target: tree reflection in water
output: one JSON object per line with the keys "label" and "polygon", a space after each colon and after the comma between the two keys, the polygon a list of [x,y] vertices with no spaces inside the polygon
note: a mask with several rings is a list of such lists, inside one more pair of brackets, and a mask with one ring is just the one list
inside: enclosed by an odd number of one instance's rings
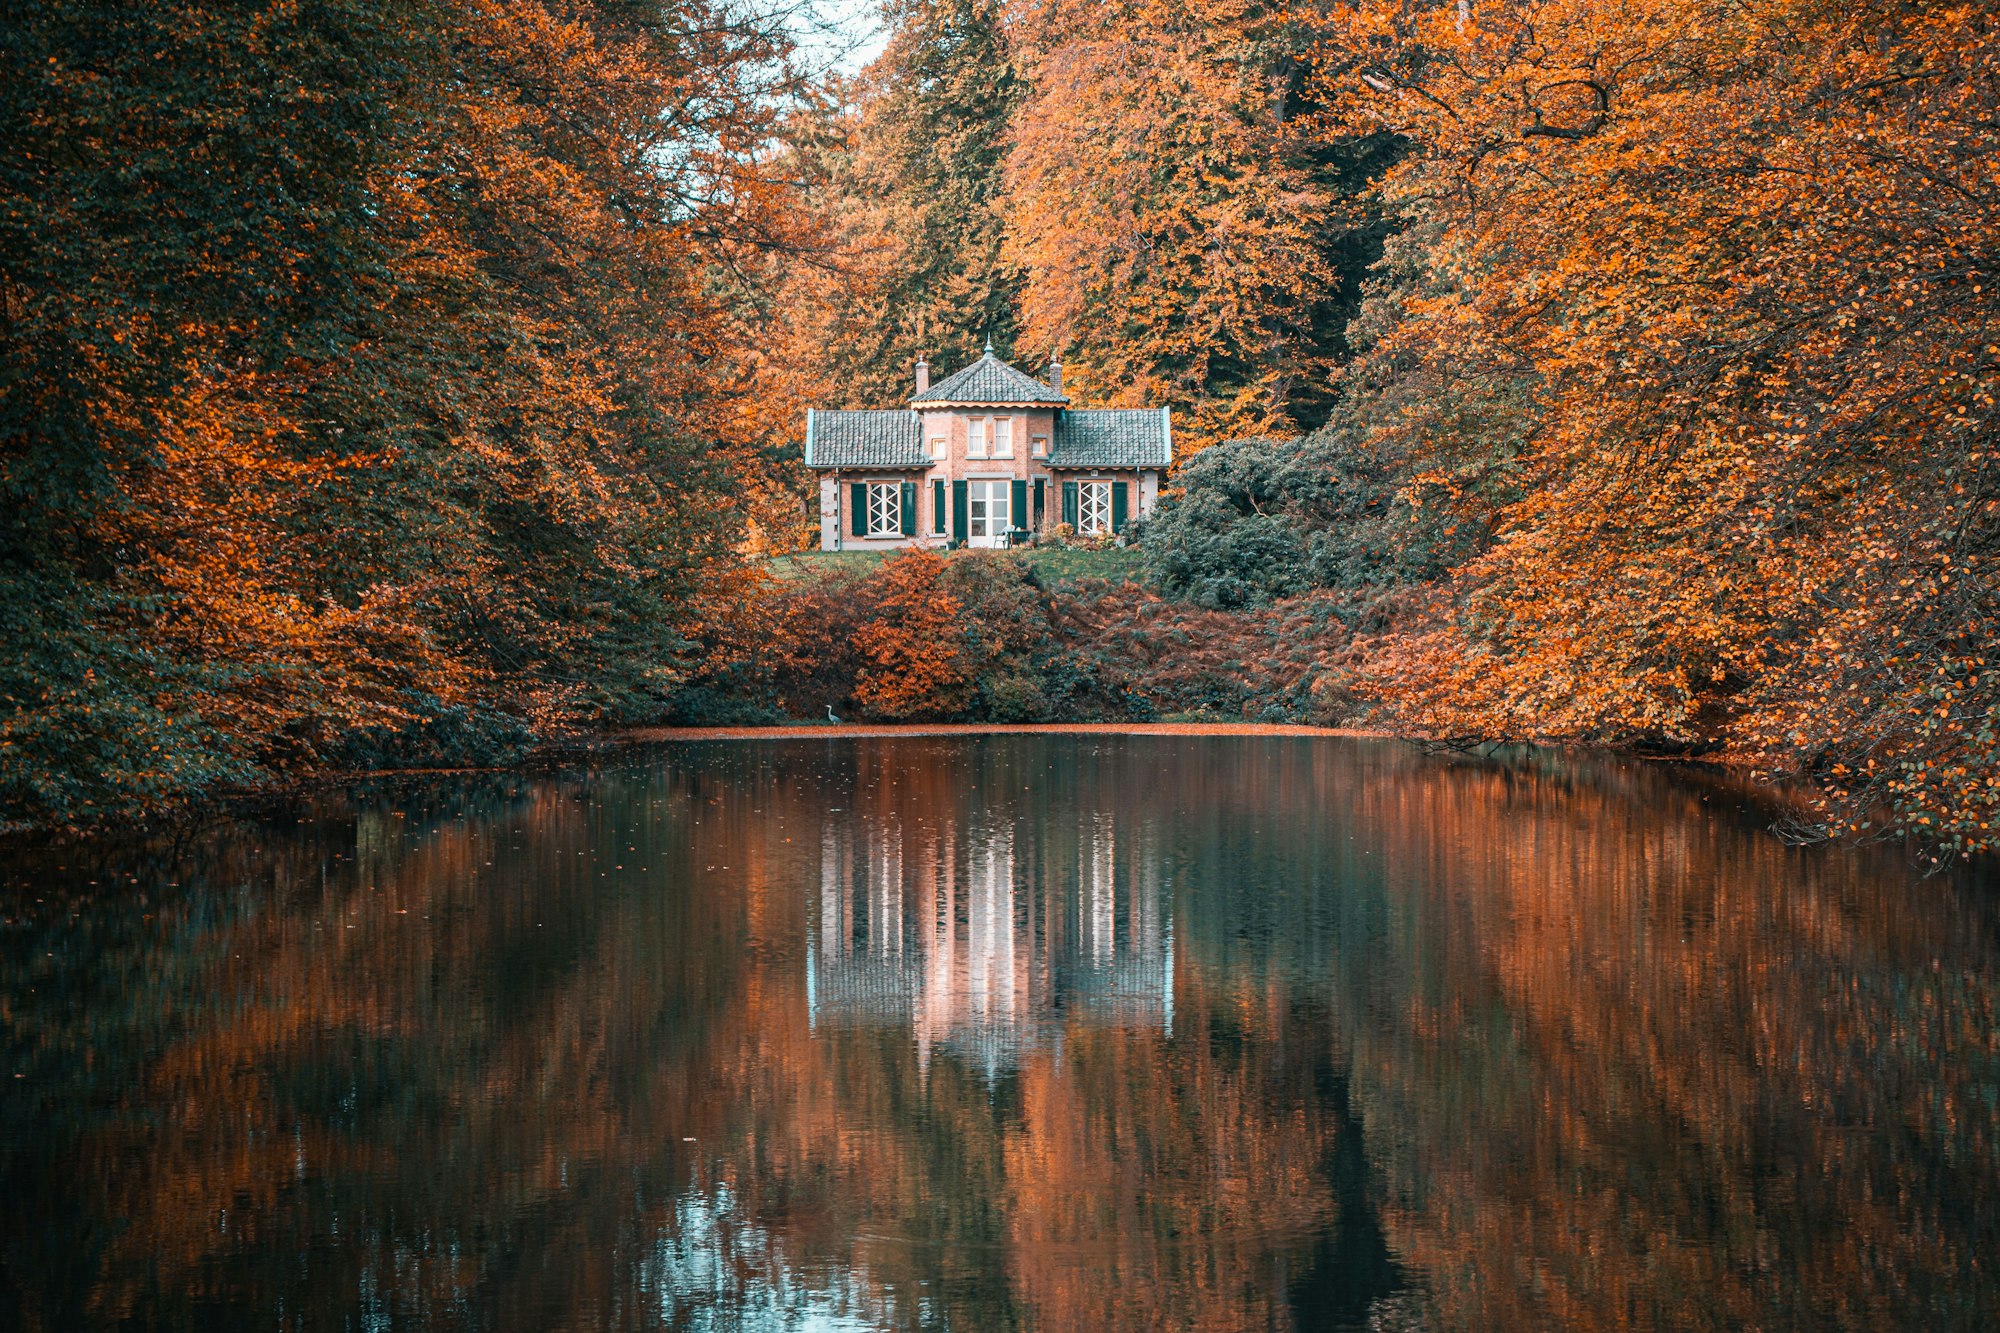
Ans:
{"label": "tree reflection in water", "polygon": [[596,772],[360,794],[289,821],[219,831],[194,850],[139,846],[22,860],[6,906],[4,1012],[13,1077],[5,1098],[0,1313],[8,1327],[1174,1327],[1973,1328],[1994,1321],[2000,1059],[1994,1029],[1995,912],[1990,884],[1913,876],[1891,857],[1785,848],[1724,790],[1653,769],[1539,756],[1481,763],[1429,760],[1388,744],[1303,739],[1012,737],[683,745]]}

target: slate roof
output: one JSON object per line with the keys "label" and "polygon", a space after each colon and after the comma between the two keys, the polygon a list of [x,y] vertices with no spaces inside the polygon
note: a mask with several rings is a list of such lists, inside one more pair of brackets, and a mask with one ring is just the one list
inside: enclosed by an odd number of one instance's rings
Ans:
{"label": "slate roof", "polygon": [[955,404],[982,405],[1060,405],[1068,402],[1067,397],[1053,388],[999,359],[989,347],[981,359],[915,396],[911,403],[922,405]]}
{"label": "slate roof", "polygon": [[1057,414],[1048,465],[1052,469],[1127,468],[1167,467],[1171,460],[1171,428],[1166,409],[1068,409]]}
{"label": "slate roof", "polygon": [[910,410],[817,410],[809,412],[805,462],[808,467],[896,469],[928,468],[932,461],[923,450],[920,417]]}

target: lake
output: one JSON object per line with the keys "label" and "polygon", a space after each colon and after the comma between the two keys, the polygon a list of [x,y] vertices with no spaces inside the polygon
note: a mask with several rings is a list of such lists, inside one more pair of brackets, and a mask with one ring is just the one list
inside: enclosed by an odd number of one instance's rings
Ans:
{"label": "lake", "polygon": [[0,1095],[0,1326],[16,1329],[1496,1329],[1990,1329],[2000,1322],[2000,895],[1990,877],[1918,874],[1898,852],[1788,847],[1743,793],[1716,777],[1545,752],[1488,760],[1428,757],[1395,742],[1270,736],[1008,736],[669,743],[564,772],[427,778],[330,795],[200,834],[16,856],[6,871],[0,1012],[8,1060]]}

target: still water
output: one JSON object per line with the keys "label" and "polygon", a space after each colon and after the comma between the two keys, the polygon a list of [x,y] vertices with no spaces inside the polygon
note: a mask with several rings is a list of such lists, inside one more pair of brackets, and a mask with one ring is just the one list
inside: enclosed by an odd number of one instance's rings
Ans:
{"label": "still water", "polygon": [[197,837],[15,860],[4,897],[0,989],[0,1327],[15,1329],[1506,1329],[1975,1329],[2000,1321],[2000,913],[1990,881],[1916,874],[1896,855],[1788,848],[1728,789],[1656,768],[1551,756],[1447,762],[1389,743],[1314,738],[1017,735],[982,738],[678,743],[586,770],[361,791]]}

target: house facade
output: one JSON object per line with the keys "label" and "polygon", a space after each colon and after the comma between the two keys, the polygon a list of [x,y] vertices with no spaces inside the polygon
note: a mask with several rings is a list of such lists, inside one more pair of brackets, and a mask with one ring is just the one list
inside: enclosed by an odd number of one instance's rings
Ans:
{"label": "house facade", "polygon": [[1062,390],[1060,362],[1052,362],[1045,380],[1028,375],[994,356],[990,342],[982,359],[933,385],[925,362],[918,362],[914,395],[903,410],[808,410],[805,463],[819,474],[821,550],[857,550],[915,546],[992,548],[1013,545],[1064,523],[1083,534],[1120,534],[1132,518],[1152,513],[1173,450],[1169,409],[1071,409]]}

